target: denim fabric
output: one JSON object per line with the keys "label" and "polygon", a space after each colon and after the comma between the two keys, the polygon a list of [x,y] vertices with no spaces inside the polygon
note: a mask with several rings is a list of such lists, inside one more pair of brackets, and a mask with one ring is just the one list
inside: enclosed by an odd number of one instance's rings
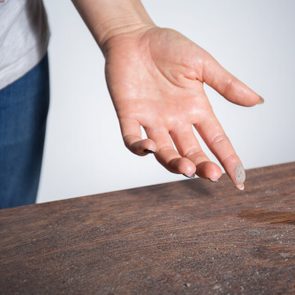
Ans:
{"label": "denim fabric", "polygon": [[35,203],[37,194],[41,168],[46,125],[47,116],[49,105],[49,84],[48,57],[47,53],[38,64],[21,78],[4,88],[0,90],[0,208],[6,208]]}

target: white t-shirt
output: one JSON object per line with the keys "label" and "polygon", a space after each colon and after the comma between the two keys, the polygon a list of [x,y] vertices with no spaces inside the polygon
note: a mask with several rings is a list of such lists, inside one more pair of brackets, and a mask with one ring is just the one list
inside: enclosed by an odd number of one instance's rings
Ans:
{"label": "white t-shirt", "polygon": [[46,13],[43,5],[42,0],[0,0],[0,89],[1,89],[10,84],[22,76],[35,66],[42,58],[45,54],[47,50],[50,32],[49,32]]}

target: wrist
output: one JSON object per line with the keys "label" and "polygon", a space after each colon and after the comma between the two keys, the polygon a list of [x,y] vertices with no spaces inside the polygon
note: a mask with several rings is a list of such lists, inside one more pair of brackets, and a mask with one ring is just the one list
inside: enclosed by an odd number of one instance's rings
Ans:
{"label": "wrist", "polygon": [[124,34],[142,30],[149,28],[156,26],[155,25],[144,8],[140,0],[72,0],[91,32],[102,51],[108,42],[113,38]]}
{"label": "wrist", "polygon": [[150,22],[146,22],[138,20],[130,21],[130,17],[127,22],[123,22],[125,21],[121,19],[117,19],[111,24],[107,24],[106,29],[102,31],[102,33],[97,35],[96,40],[98,44],[102,51],[103,52],[104,52],[110,42],[117,37],[118,37],[134,33],[142,33],[152,28],[156,27],[156,26],[152,21]]}

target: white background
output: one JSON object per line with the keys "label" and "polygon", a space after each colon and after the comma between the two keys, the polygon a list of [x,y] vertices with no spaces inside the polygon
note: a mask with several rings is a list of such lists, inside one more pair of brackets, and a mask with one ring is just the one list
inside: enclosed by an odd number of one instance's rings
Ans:
{"label": "white background", "polygon": [[[295,138],[294,134],[295,120],[294,82],[295,74],[295,20],[294,16],[295,1],[291,0],[190,0],[174,1],[168,0],[154,1],[142,1],[155,22],[161,27],[171,27],[178,30],[210,52],[223,65],[265,98],[265,104],[249,108],[239,107],[228,102],[213,91],[208,88],[208,95],[217,115],[246,168],[250,168],[286,162],[295,160]],[[51,29],[51,38],[49,50],[51,82],[51,101],[42,172],[38,198],[39,203],[54,200],[184,179],[182,175],[173,174],[167,171],[150,155],[143,157],[136,156],[126,149],[122,140],[117,119],[104,79],[104,59],[92,37],[70,1],[57,1],[45,0]],[[211,159],[215,159],[202,142]]]}

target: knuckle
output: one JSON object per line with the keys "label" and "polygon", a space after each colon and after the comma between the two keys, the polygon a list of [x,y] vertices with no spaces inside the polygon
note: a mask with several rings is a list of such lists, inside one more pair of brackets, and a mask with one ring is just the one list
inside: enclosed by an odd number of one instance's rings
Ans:
{"label": "knuckle", "polygon": [[235,81],[234,77],[230,75],[228,78],[229,79],[226,79],[224,86],[223,92],[226,94],[231,91],[231,90],[233,87],[233,85]]}
{"label": "knuckle", "polygon": [[233,152],[230,153],[222,158],[221,157],[221,162],[224,163],[231,159],[236,159],[237,157],[237,155]]}
{"label": "knuckle", "polygon": [[161,153],[169,151],[173,151],[172,150],[171,146],[167,145],[163,145],[162,147],[161,145],[157,151],[157,153]]}
{"label": "knuckle", "polygon": [[189,159],[195,163],[199,163],[203,161],[207,161],[208,159],[208,158],[204,152],[202,151],[198,151],[194,150],[196,151],[192,151],[186,154],[185,157],[189,158]]}
{"label": "knuckle", "polygon": [[203,151],[200,151],[198,150],[194,147],[190,148],[184,153],[185,158],[186,157],[189,157],[193,155],[202,155],[203,153]]}
{"label": "knuckle", "polygon": [[212,139],[213,140],[209,143],[214,146],[215,145],[221,143],[223,143],[229,141],[229,139],[225,133],[222,133],[217,135]]}

